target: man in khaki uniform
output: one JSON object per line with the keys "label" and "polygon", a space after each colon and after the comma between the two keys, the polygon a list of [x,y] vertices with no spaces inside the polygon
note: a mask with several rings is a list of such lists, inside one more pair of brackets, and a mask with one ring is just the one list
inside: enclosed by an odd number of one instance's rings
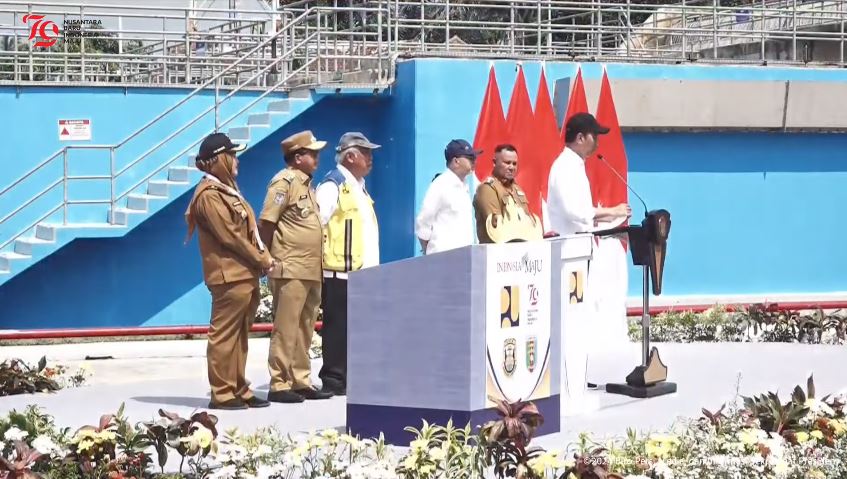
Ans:
{"label": "man in khaki uniform", "polygon": [[253,210],[240,193],[235,181],[238,171],[238,161],[234,153],[244,149],[245,145],[234,145],[226,135],[217,133],[209,136],[202,142],[196,161],[197,167],[206,174],[197,187],[186,212],[189,239],[197,227],[205,283],[212,296],[212,306],[207,351],[207,366],[211,392],[209,408],[230,410],[269,406],[268,402],[253,395],[245,376],[249,331],[255,318],[260,299],[259,278],[265,271],[273,267],[274,263],[260,238]]}
{"label": "man in khaki uniform", "polygon": [[270,390],[268,397],[269,401],[286,403],[301,402],[305,399],[327,399],[334,395],[312,388],[310,377],[311,367],[309,351],[321,298],[322,278],[322,250],[323,234],[319,211],[311,186],[312,176],[317,168],[319,152],[327,143],[316,140],[311,131],[302,131],[283,140],[282,151],[287,165],[270,182],[260,217],[262,238],[270,247],[271,254],[280,264],[269,273],[269,281],[273,295],[274,325],[269,352]]}
{"label": "man in khaki uniform", "polygon": [[[515,181],[518,164],[518,156],[516,147],[506,144],[497,146],[495,150],[494,165],[491,176],[478,186],[473,202],[475,213],[477,233],[480,244],[495,242],[489,237],[486,227],[486,220],[490,214],[502,215],[504,206],[509,199],[513,200],[516,205],[520,207],[530,216],[527,196]],[[496,216],[492,224],[496,226]]]}

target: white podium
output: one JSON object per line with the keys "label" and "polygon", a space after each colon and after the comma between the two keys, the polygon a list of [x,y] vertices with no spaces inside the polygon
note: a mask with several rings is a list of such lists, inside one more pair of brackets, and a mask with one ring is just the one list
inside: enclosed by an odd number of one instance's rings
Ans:
{"label": "white podium", "polygon": [[[475,428],[497,417],[490,398],[533,401],[545,418],[538,435],[559,432],[562,411],[583,410],[585,401],[585,360],[587,352],[584,323],[590,319],[582,297],[592,245],[592,235],[579,235],[551,240],[471,246],[390,263],[351,273],[348,280],[348,347],[347,426],[350,432],[365,437],[377,437],[383,432],[388,443],[407,445],[412,436],[403,429],[408,426],[420,427],[423,420],[444,425],[451,418],[456,426]],[[565,365],[562,369],[562,343],[565,347]]]}

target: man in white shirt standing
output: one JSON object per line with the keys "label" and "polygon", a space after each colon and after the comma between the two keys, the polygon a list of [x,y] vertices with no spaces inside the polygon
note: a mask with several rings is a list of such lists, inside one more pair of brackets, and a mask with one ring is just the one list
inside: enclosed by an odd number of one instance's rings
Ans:
{"label": "man in white shirt standing", "polygon": [[347,286],[348,272],[379,265],[379,235],[377,219],[373,207],[373,201],[366,190],[364,178],[372,169],[373,151],[381,146],[369,141],[361,132],[348,132],[341,137],[336,148],[337,167],[328,173],[316,190],[316,197],[323,226],[323,274],[322,303],[323,318],[322,337],[323,365],[319,373],[323,390],[338,395],[346,395],[347,349]]}
{"label": "man in white shirt standing", "polygon": [[425,196],[415,224],[415,232],[425,255],[473,244],[474,231],[472,204],[466,179],[473,170],[476,158],[482,152],[475,150],[466,140],[458,139],[450,142],[445,149],[446,169],[432,181]]}
{"label": "man in white shirt standing", "polygon": [[[628,204],[624,203],[611,207],[593,206],[591,189],[585,168],[585,161],[596,151],[599,141],[599,136],[609,132],[609,128],[599,124],[593,115],[586,113],[579,113],[572,116],[566,124],[565,140],[566,146],[551,168],[548,181],[548,208],[551,229],[562,236],[594,231],[599,224],[619,222],[632,215]],[[589,265],[589,273],[584,297],[592,312],[591,324],[579,325],[586,328],[585,333],[598,344],[602,344],[602,338],[597,338],[599,317],[601,308],[597,303],[605,298],[600,289],[609,286],[603,284],[603,273]],[[597,346],[582,343],[589,352]],[[588,382],[587,387],[596,389],[596,384]]]}

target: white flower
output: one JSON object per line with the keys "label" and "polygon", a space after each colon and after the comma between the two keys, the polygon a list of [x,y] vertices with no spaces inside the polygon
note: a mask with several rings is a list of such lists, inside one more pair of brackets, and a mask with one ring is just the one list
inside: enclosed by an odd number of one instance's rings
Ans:
{"label": "white flower", "polygon": [[222,467],[210,475],[210,479],[235,479],[237,472],[236,466],[232,465],[229,465]]}
{"label": "white flower", "polygon": [[60,450],[59,446],[54,443],[50,438],[44,435],[39,435],[32,443],[32,447],[42,454],[48,455],[54,452],[59,452]]}
{"label": "white flower", "polygon": [[380,461],[373,464],[364,464],[358,463],[351,465],[347,471],[348,479],[395,479],[396,476],[390,464],[385,461]]}
{"label": "white flower", "polygon": [[6,440],[11,441],[20,441],[29,435],[26,431],[23,431],[16,427],[11,427],[5,432],[5,436]]}
{"label": "white flower", "polygon": [[1,441],[0,442],[0,453],[2,453],[2,451],[3,451],[5,447],[5,443]]}
{"label": "white flower", "polygon": [[281,476],[284,472],[284,468],[282,464],[268,465],[263,464],[257,468],[256,479],[268,479],[273,476]]}
{"label": "white flower", "polygon": [[673,479],[674,476],[672,471],[668,465],[664,461],[660,460],[654,464],[652,470],[657,474],[663,479]]}
{"label": "white flower", "polygon": [[273,453],[273,451],[271,447],[265,444],[260,444],[262,445],[259,445],[255,452],[255,456],[264,456],[269,455]]}

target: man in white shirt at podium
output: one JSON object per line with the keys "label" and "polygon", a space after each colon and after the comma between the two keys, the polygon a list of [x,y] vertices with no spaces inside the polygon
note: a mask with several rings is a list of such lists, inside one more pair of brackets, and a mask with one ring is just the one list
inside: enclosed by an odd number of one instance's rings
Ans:
{"label": "man in white shirt at podium", "polygon": [[[591,189],[585,168],[585,161],[596,151],[599,141],[599,136],[609,132],[609,128],[599,124],[593,115],[586,113],[577,113],[567,120],[565,138],[566,146],[552,166],[549,174],[547,207],[552,230],[562,236],[594,231],[600,225],[620,224],[632,214],[628,204],[624,203],[611,207],[595,207],[593,203]],[[591,267],[592,260],[589,265],[586,293],[586,300],[594,303],[594,314],[591,337],[604,330],[598,327],[605,319],[599,316],[601,308],[597,301],[607,301],[609,295],[602,294],[598,289],[610,286],[603,276],[605,272]],[[604,338],[595,338],[597,347],[604,343]],[[588,388],[596,388],[596,384],[588,382]],[[620,299],[625,302],[625,295]]]}
{"label": "man in white shirt at podium", "polygon": [[415,232],[424,254],[431,254],[473,244],[474,236],[473,209],[466,179],[473,170],[476,158],[482,152],[473,149],[466,140],[451,140],[445,149],[446,169],[432,181],[423,200],[421,209],[416,219]]}

